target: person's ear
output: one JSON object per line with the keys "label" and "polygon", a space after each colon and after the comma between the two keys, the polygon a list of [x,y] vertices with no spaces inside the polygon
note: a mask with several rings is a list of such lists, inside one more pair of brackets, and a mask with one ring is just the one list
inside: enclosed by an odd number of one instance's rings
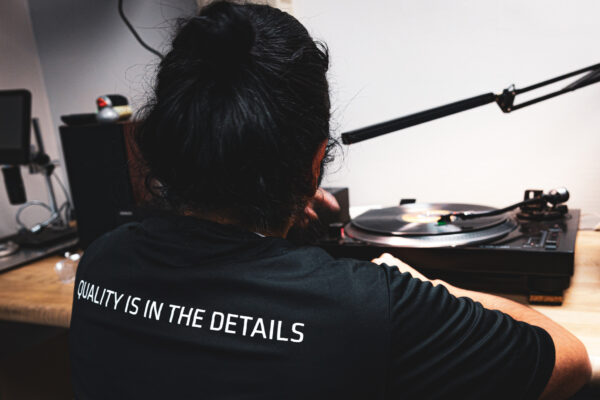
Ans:
{"label": "person's ear", "polygon": [[316,191],[321,171],[321,167],[323,158],[324,158],[328,143],[328,139],[325,139],[319,146],[313,158],[312,167],[312,171],[313,185]]}

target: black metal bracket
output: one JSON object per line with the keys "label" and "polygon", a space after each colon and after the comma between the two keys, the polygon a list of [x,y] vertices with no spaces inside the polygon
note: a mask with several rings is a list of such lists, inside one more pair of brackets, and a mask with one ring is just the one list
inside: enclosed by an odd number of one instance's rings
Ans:
{"label": "black metal bracket", "polygon": [[511,87],[504,89],[502,94],[496,96],[496,102],[500,108],[504,113],[508,113],[512,111],[513,106],[516,95],[516,93],[514,85],[511,85]]}

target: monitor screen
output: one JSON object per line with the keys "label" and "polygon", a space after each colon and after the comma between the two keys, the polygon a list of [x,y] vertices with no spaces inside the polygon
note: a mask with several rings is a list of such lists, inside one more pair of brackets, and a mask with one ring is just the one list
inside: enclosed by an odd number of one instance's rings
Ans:
{"label": "monitor screen", "polygon": [[31,113],[31,93],[26,90],[6,90],[0,92],[0,164],[27,164],[29,160]]}

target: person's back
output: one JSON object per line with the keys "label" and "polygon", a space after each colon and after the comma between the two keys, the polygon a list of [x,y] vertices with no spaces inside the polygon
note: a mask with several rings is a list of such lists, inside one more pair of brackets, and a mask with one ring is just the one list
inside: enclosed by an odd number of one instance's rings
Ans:
{"label": "person's back", "polygon": [[190,217],[164,216],[145,220],[142,224],[130,224],[106,235],[89,247],[79,267],[71,335],[75,388],[79,398],[271,398],[275,399],[338,398],[363,399],[443,397],[478,398],[526,398],[538,396],[551,374],[554,358],[551,338],[540,329],[518,324],[500,313],[488,311],[466,299],[456,300],[443,288],[424,283],[393,268],[352,260],[334,260],[319,248],[294,246],[281,238],[263,237],[251,232]]}
{"label": "person's back", "polygon": [[253,233],[211,223],[195,221],[192,217],[151,218],[139,224],[125,226],[105,236],[88,249],[78,272],[71,338],[76,393],[82,398],[336,398],[338,394],[348,398],[383,398],[386,390],[389,349],[388,296],[383,273],[371,275],[361,263],[337,264],[318,248],[295,248],[282,239],[261,237]]}
{"label": "person's back", "polygon": [[428,280],[394,258],[382,260],[395,267],[348,259],[335,260],[318,247],[296,247],[284,239],[291,226],[314,212],[310,208],[333,143],[329,129],[328,56],[293,17],[267,6],[216,2],[182,25],[159,68],[155,92],[137,128],[137,143],[146,168],[148,187],[162,211],[140,223],[126,225],[101,237],[86,250],[77,272],[70,337],[74,389],[77,399],[134,398],[265,398],[277,399],[334,398],[537,398],[541,393],[564,396],[583,384],[590,369],[580,343],[561,328],[527,308],[496,297],[457,289],[443,282]]}

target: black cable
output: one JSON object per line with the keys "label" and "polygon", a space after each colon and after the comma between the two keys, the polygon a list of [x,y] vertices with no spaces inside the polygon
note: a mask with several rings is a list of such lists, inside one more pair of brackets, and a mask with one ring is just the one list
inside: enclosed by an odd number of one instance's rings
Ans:
{"label": "black cable", "polygon": [[162,60],[165,57],[161,53],[156,50],[143,41],[143,40],[136,31],[135,29],[125,15],[123,9],[123,0],[118,0],[118,8],[119,14],[122,19],[131,32],[139,43],[146,49],[157,56]]}

